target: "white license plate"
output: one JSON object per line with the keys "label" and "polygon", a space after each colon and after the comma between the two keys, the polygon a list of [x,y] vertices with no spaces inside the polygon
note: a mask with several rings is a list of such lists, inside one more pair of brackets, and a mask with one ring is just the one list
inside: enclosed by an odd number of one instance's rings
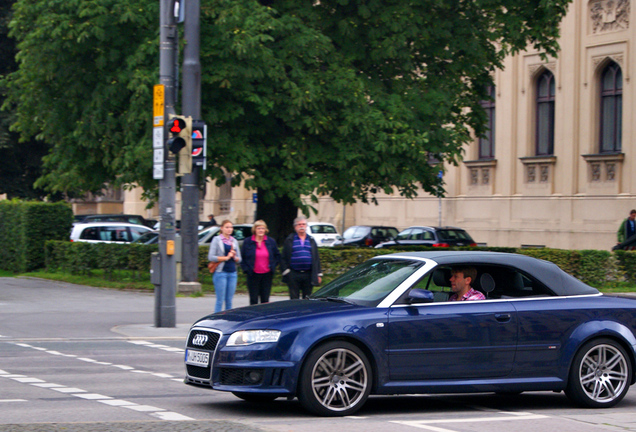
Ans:
{"label": "white license plate", "polygon": [[209,363],[209,353],[207,352],[196,351],[190,350],[186,350],[186,358],[185,363],[191,365],[199,366],[203,367],[207,367]]}

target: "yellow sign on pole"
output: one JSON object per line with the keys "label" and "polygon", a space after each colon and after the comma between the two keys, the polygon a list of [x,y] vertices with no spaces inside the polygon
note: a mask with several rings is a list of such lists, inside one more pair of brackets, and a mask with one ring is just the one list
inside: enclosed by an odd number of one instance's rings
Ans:
{"label": "yellow sign on pole", "polygon": [[153,98],[153,127],[162,127],[164,124],[164,115],[165,93],[165,86],[161,84],[154,85]]}

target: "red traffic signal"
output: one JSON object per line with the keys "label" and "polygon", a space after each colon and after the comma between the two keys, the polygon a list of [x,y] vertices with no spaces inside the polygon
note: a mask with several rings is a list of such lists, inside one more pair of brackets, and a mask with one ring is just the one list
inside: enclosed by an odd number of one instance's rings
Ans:
{"label": "red traffic signal", "polygon": [[181,133],[187,127],[186,122],[183,118],[176,117],[171,119],[170,119],[168,123],[168,130],[172,133],[177,135]]}

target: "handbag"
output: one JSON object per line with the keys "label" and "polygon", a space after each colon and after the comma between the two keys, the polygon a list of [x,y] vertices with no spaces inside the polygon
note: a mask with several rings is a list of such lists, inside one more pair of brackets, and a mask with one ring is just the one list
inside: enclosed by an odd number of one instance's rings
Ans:
{"label": "handbag", "polygon": [[208,269],[210,273],[214,273],[216,269],[220,263],[221,262],[208,262]]}

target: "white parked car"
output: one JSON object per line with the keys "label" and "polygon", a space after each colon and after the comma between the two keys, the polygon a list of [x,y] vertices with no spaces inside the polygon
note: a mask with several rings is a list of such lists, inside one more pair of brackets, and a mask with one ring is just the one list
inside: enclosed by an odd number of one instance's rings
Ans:
{"label": "white parked car", "polygon": [[71,233],[70,240],[77,242],[106,243],[129,243],[135,240],[145,233],[151,231],[151,228],[141,225],[128,223],[110,222],[95,222],[93,223],[78,223],[73,226]]}
{"label": "white parked car", "polygon": [[335,241],[343,239],[338,233],[337,229],[333,224],[317,222],[308,222],[309,233],[314,239],[319,247],[333,246]]}

